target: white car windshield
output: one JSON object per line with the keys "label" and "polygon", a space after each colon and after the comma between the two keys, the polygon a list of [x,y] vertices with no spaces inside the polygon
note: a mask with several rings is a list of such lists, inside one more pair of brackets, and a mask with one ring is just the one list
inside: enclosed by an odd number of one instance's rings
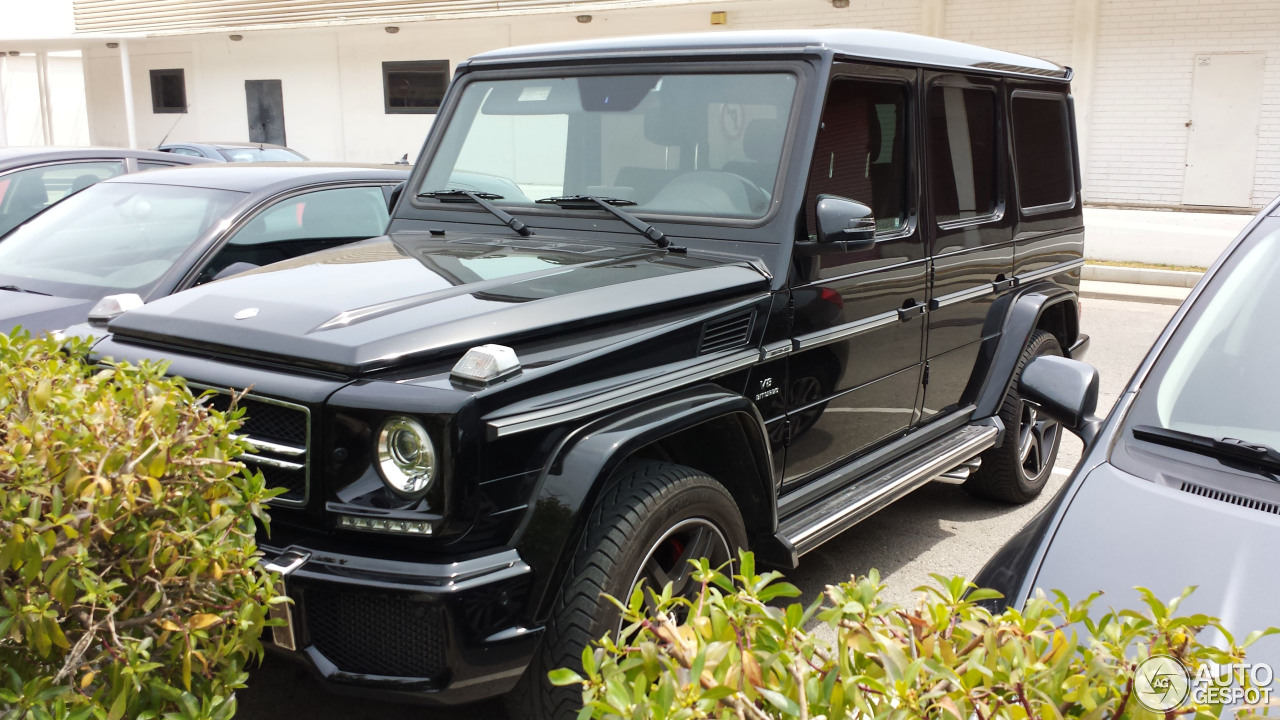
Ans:
{"label": "white car windshield", "polygon": [[1275,319],[1275,299],[1280,293],[1280,229],[1247,246],[1218,275],[1210,289],[1213,295],[1199,301],[1160,361],[1164,371],[1151,373],[1159,381],[1155,391],[1155,414],[1160,424],[1169,429],[1217,438],[1233,438],[1280,448],[1280,428],[1275,419],[1276,408],[1280,406],[1280,384],[1271,380],[1276,360],[1280,355],[1280,328]]}
{"label": "white car windshield", "polygon": [[771,206],[797,81],[789,72],[745,74],[600,75],[473,82],[466,86],[428,169],[419,194],[461,189],[501,196],[495,204],[533,207],[536,200],[569,195],[590,195],[623,200],[629,212],[740,218],[762,218]]}
{"label": "white car windshield", "polygon": [[174,262],[208,229],[223,219],[230,208],[244,197],[244,193],[195,187],[108,182],[96,184],[55,205],[0,240],[0,285],[13,285],[31,291],[67,297],[93,299],[119,292],[135,292],[143,296],[172,267]]}

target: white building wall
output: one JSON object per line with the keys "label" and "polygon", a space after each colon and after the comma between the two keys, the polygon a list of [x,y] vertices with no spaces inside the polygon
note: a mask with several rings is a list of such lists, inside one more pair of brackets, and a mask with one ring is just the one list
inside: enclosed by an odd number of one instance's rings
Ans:
{"label": "white building wall", "polygon": [[1266,52],[1264,95],[1253,195],[1255,207],[1263,205],[1280,192],[1280,0],[1202,2],[1195,0],[1103,0],[1094,96],[1088,198],[1123,204],[1179,205],[1181,200],[1191,102],[1193,62],[1196,54],[1230,52]]}

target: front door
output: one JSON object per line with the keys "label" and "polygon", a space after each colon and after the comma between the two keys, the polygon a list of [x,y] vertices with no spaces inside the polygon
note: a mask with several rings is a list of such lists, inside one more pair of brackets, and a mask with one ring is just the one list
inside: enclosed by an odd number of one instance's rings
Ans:
{"label": "front door", "polygon": [[266,143],[280,145],[287,145],[285,131],[282,89],[281,80],[245,80],[248,119],[249,141],[257,143]]}
{"label": "front door", "polygon": [[[918,148],[912,119],[916,72],[847,66],[837,68],[828,92],[810,169],[806,199],[807,241],[796,242],[792,281],[794,351],[789,358],[787,400],[790,435],[784,482],[792,483],[809,478],[909,429],[914,421],[920,380],[927,278],[926,254],[916,218],[918,187],[912,170]],[[840,243],[817,243],[814,213],[815,198],[823,194],[841,196],[871,206],[877,221],[877,242],[872,249],[850,251]]]}

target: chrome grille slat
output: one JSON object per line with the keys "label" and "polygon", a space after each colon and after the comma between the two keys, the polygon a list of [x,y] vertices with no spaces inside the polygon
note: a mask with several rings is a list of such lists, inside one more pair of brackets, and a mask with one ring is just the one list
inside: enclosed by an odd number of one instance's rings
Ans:
{"label": "chrome grille slat", "polygon": [[[310,490],[310,453],[311,419],[310,410],[305,406],[251,393],[240,395],[239,406],[245,408],[244,422],[239,437],[251,449],[239,459],[262,473],[269,488],[284,488],[285,492],[270,501],[271,506],[284,507],[301,507],[306,505]],[[225,411],[230,407],[231,395],[228,389],[188,383],[196,391],[208,390],[215,393],[204,402],[211,408]]]}

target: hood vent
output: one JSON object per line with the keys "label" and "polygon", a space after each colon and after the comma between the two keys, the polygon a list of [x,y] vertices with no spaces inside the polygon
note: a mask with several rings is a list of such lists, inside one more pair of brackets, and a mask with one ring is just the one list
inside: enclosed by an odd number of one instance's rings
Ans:
{"label": "hood vent", "polygon": [[1229,503],[1257,511],[1280,515],[1280,505],[1238,495],[1215,489],[1208,488],[1184,481],[1180,487],[1182,491],[1223,502]]}
{"label": "hood vent", "polygon": [[699,354],[704,354],[734,349],[746,346],[749,340],[754,318],[754,311],[726,318],[710,321],[704,325],[699,346]]}

